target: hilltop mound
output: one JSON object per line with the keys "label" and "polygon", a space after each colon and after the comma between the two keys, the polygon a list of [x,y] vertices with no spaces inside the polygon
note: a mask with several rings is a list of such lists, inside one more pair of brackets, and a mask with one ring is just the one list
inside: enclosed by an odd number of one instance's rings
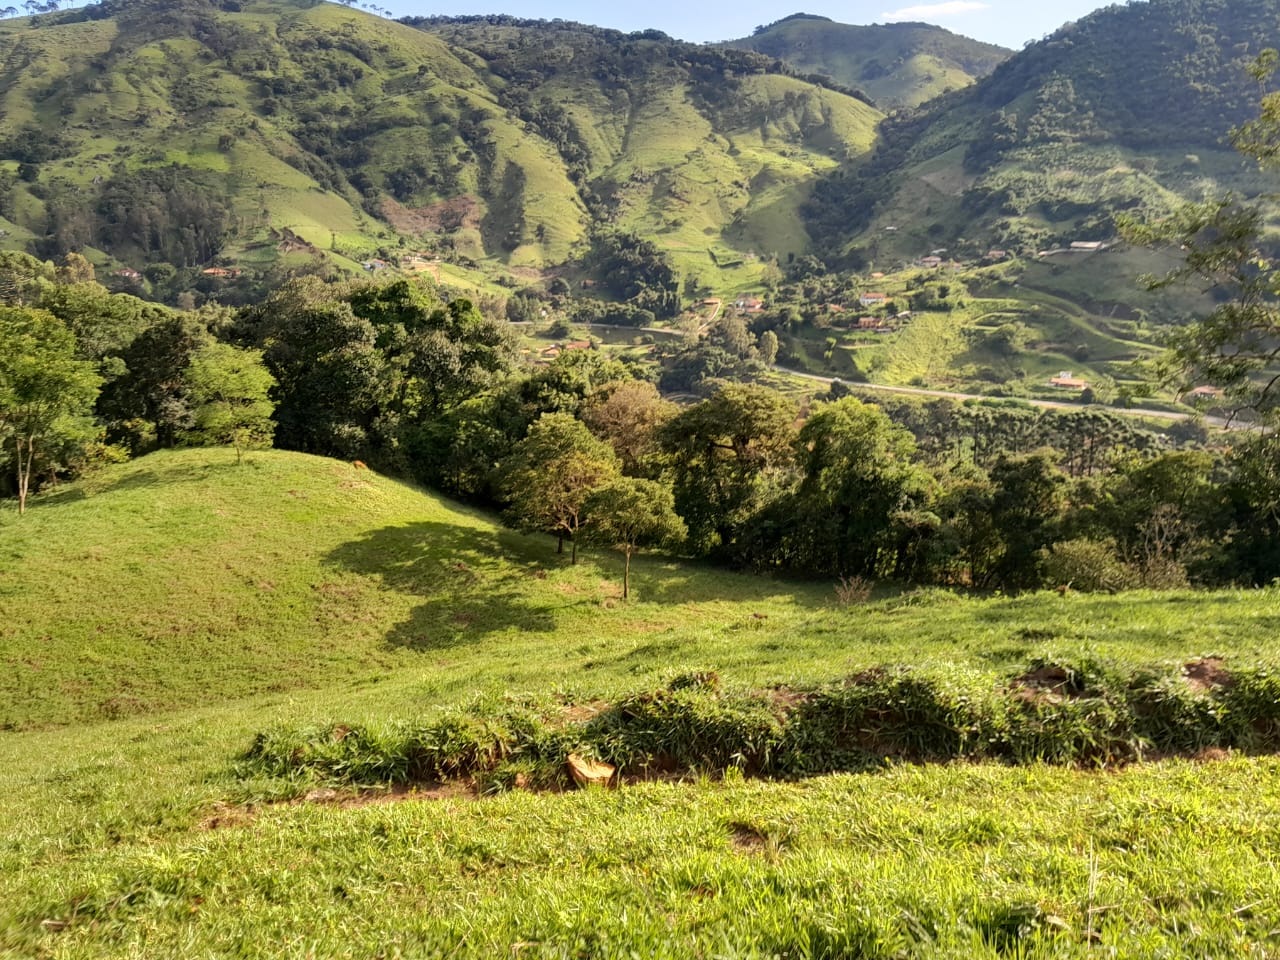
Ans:
{"label": "hilltop mound", "polygon": [[[285,452],[256,453],[241,469],[225,451],[191,450],[155,453],[43,500],[27,517],[0,515],[6,549],[0,576],[1,725],[12,727],[147,712],[170,707],[370,676],[404,661],[409,643],[388,641],[407,613],[409,599],[384,586],[382,574],[398,568],[424,596],[456,596],[460,573],[449,565],[494,562],[503,554],[495,526],[478,515],[347,463]],[[426,549],[413,553],[414,539],[384,538],[380,554],[362,552],[358,545],[378,531],[415,524]]]}
{"label": "hilltop mound", "polygon": [[[194,449],[154,453],[38,500],[25,517],[0,513],[0,730],[84,722],[288,691],[347,690],[377,682],[379,691],[429,679],[435,691],[473,693],[480,678],[548,687],[576,682],[594,665],[632,682],[637,669],[665,670],[675,649],[693,658],[715,651],[730,664],[777,663],[780,638],[792,636],[800,621],[822,611],[831,593],[827,584],[780,586],[771,580],[670,563],[661,557],[635,559],[632,602],[621,604],[621,562],[604,550],[571,565],[550,537],[526,536],[500,528],[491,517],[342,461],[279,451],[257,452],[239,468],[230,450]],[[787,643],[786,658],[808,665],[807,643]],[[751,626],[750,644],[738,631]]]}
{"label": "hilltop mound", "polygon": [[988,75],[1013,52],[965,37],[925,23],[899,23],[883,25],[849,25],[812,15],[796,14],[759,29],[752,36],[731,42],[731,46],[767,54],[806,72],[824,74],[845,85],[865,90],[883,110],[915,107],[946,92],[961,89]]}

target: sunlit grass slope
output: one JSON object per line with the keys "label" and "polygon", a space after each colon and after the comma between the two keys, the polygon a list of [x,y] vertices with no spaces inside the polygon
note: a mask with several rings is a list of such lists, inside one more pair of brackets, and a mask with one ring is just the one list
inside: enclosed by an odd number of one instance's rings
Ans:
{"label": "sunlit grass slope", "polygon": [[917,106],[949,90],[959,90],[990,72],[1012,52],[923,23],[895,23],[864,26],[836,23],[822,17],[795,15],[773,23],[751,37],[732,42],[733,46],[756,50],[783,60],[803,72],[827,75],[847,86],[866,91],[884,110]]}
{"label": "sunlit grass slope", "polygon": [[[471,658],[474,646],[493,657],[501,679],[507,655],[516,674],[537,667],[539,649],[565,633],[589,650],[598,631],[608,631],[611,643],[645,641],[654,628],[698,629],[710,618],[686,603],[701,599],[717,610],[721,591],[737,603],[766,602],[777,592],[785,609],[796,602],[767,582],[730,577],[685,590],[688,576],[657,564],[641,567],[640,590],[654,599],[633,609],[609,609],[617,590],[603,565],[560,563],[552,541],[507,533],[485,517],[349,464],[278,452],[256,454],[239,468],[230,454],[201,450],[153,454],[88,484],[48,497],[24,518],[3,514],[2,646],[4,722],[11,727],[119,715],[347,680],[376,678],[397,669]],[[680,598],[659,621],[652,618],[674,590]]]}
{"label": "sunlit grass slope", "polygon": [[40,500],[25,518],[0,512],[0,721],[10,728],[76,722],[339,684],[376,684],[383,707],[393,688],[414,699],[423,688],[455,699],[478,689],[570,689],[601,695],[657,680],[672,670],[711,667],[745,683],[826,680],[882,663],[1014,670],[1038,656],[1098,655],[1135,664],[1213,655],[1252,663],[1272,657],[1280,600],[1274,592],[969,599],[938,591],[892,593],[863,606],[839,608],[829,584],[780,582],[649,556],[636,565],[633,601],[620,601],[618,560],[607,551],[589,551],[576,567],[554,552],[554,540],[505,531],[490,517],[346,463],[284,452],[260,452],[238,467],[230,451],[192,450],[156,453]]}
{"label": "sunlit grass slope", "polygon": [[579,705],[657,686],[683,670],[715,670],[735,685],[834,680],[885,663],[1000,682],[1038,656],[1171,664],[1210,654],[1238,667],[1274,664],[1280,599],[1275,591],[969,599],[938,591],[884,592],[867,604],[839,608],[827,584],[790,584],[651,557],[636,564],[633,602],[620,602],[615,558],[592,552],[574,569],[547,538],[511,535],[485,516],[342,462],[279,452],[258,453],[238,468],[230,451],[191,450],[152,455],[41,499],[25,518],[0,512],[0,698],[14,729],[0,733],[0,956],[113,957],[161,956],[902,957],[1271,956],[1280,926],[1280,765],[1272,758],[1158,762],[1105,773],[1039,766],[911,765],[787,784],[714,779],[596,791],[473,797],[463,790],[335,798],[238,763],[257,732],[302,724],[416,722],[481,698],[500,705],[512,693]]}
{"label": "sunlit grass slope", "polygon": [[[853,96],[782,76],[709,76],[689,60],[699,49],[661,38],[639,40],[578,25],[467,23],[410,26],[337,4],[271,0],[222,5],[129,0],[114,6],[0,21],[0,170],[15,175],[6,195],[7,248],[52,235],[63,247],[102,249],[106,266],[168,258],[180,266],[203,266],[216,257],[254,268],[319,258],[349,271],[388,248],[437,248],[499,274],[508,269],[538,270],[582,256],[594,219],[642,233],[672,255],[678,270],[718,286],[750,283],[770,257],[804,252],[810,245],[800,210],[815,179],[870,149],[881,114]],[[198,251],[147,249],[145,232],[110,229],[122,210],[160,204],[160,170],[226,216],[225,235]],[[151,229],[177,234],[182,213],[166,211]],[[719,265],[709,251],[728,248]]]}

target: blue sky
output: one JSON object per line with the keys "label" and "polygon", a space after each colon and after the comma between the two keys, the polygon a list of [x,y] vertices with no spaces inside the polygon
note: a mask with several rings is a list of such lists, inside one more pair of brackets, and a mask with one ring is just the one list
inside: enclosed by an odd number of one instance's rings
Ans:
{"label": "blue sky", "polygon": [[1091,0],[1056,0],[1050,4],[1033,0],[819,0],[743,0],[731,3],[691,3],[686,0],[650,0],[644,3],[604,3],[582,0],[375,0],[379,5],[388,6],[396,16],[409,15],[504,13],[527,18],[572,20],[629,31],[654,27],[678,38],[696,42],[734,39],[750,34],[756,25],[768,23],[801,10],[846,23],[862,24],[909,20],[929,22],[971,37],[1016,49],[1106,4]]}

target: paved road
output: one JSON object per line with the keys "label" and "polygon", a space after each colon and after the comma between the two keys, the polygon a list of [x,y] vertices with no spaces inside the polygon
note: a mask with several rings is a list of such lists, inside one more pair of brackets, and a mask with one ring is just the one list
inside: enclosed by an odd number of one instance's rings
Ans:
{"label": "paved road", "polygon": [[[990,400],[1001,399],[988,396],[922,388],[893,386],[840,380],[845,385],[854,390],[912,395],[961,401],[970,400]],[[1190,419],[1191,414],[1146,408],[1123,408],[1095,405],[1095,407],[1117,415],[1144,418],[1154,418],[1175,421]],[[1087,409],[1078,403],[1021,398],[1010,398],[1040,408],[1064,410],[1074,410]],[[841,378],[812,374],[776,365],[771,368],[778,372],[818,382],[830,384]],[[1250,425],[1230,422],[1224,418],[1207,416],[1203,418],[1206,424],[1224,429],[1251,429]]]}

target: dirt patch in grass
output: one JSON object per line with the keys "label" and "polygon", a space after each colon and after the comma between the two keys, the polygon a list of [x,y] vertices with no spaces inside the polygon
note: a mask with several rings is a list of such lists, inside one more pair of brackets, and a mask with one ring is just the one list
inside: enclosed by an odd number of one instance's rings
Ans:
{"label": "dirt patch in grass", "polygon": [[1060,703],[1068,699],[1079,696],[1080,692],[1075,685],[1075,679],[1069,671],[1059,665],[1046,665],[1023,674],[1012,681],[1010,688],[1015,697],[1025,703],[1033,704]]}
{"label": "dirt patch in grass", "polygon": [[411,234],[434,233],[450,233],[464,228],[479,229],[481,219],[478,202],[475,197],[465,195],[437,203],[415,208],[407,207],[389,198],[382,202],[382,213],[399,232]]}
{"label": "dirt patch in grass", "polygon": [[197,828],[203,831],[209,831],[247,826],[254,821],[256,814],[255,808],[250,805],[232,805],[219,802],[214,804],[208,816],[201,820]]}
{"label": "dirt patch in grass", "polygon": [[1216,688],[1230,689],[1236,685],[1236,678],[1226,669],[1223,660],[1215,658],[1206,658],[1187,662],[1183,667],[1183,674],[1189,687],[1197,692],[1207,693]]}
{"label": "dirt patch in grass", "polygon": [[775,713],[784,714],[794,710],[810,700],[812,695],[806,692],[796,690],[786,687],[777,687],[764,691],[764,695],[768,697],[772,704]]}
{"label": "dirt patch in grass", "polygon": [[1192,758],[1195,762],[1202,763],[1214,763],[1228,760],[1232,757],[1232,753],[1228,750],[1217,747],[1209,747],[1201,750],[1194,754]]}
{"label": "dirt patch in grass", "polygon": [[564,708],[563,719],[565,723],[570,724],[584,723],[594,718],[611,706],[606,700],[597,700],[586,703],[569,705]]}
{"label": "dirt patch in grass", "polygon": [[769,842],[767,837],[751,824],[736,822],[729,825],[731,843],[737,848],[745,852],[756,854],[761,854],[768,848]]}

